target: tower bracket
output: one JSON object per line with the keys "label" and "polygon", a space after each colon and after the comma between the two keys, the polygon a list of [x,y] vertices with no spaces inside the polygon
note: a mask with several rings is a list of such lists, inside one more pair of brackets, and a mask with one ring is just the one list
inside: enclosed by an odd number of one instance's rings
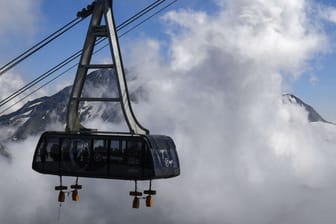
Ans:
{"label": "tower bracket", "polygon": [[[105,68],[105,65],[90,64],[94,48],[97,38],[106,37],[108,40],[113,62],[113,66],[108,64],[109,67],[114,68],[115,71],[119,96],[119,100],[124,116],[130,132],[136,134],[149,134],[149,130],[143,127],[137,120],[132,109],[123,64],[114,18],[112,7],[112,0],[96,0],[94,6],[82,53],[73,86],[68,106],[66,122],[66,131],[71,131],[75,132],[86,128],[80,123],[79,114],[79,104],[83,98],[81,96],[86,78],[89,69],[94,67],[101,68]],[[105,20],[105,24],[101,24],[103,19]],[[97,101],[105,101],[103,100],[99,100],[97,97]]]}

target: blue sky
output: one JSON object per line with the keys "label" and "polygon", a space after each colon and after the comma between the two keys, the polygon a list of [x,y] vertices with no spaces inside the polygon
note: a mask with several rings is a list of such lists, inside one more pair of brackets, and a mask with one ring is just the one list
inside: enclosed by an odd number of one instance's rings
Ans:
{"label": "blue sky", "polygon": [[[335,23],[328,21],[320,21],[319,26],[329,39],[328,52],[319,53],[310,58],[302,75],[297,78],[290,77],[285,79],[287,82],[284,91],[288,90],[314,106],[318,111],[328,119],[332,120],[336,120],[336,107],[331,99],[336,96],[336,91],[334,87],[336,83],[336,77],[334,73],[336,67],[334,62],[336,54],[335,53]],[[1,46],[3,50],[0,54],[0,63],[3,64],[7,61],[66,23],[75,17],[77,11],[84,7],[92,2],[91,0],[83,0],[79,1],[71,0],[62,0],[54,1],[38,0],[32,12],[38,15],[32,23],[33,31],[24,33],[16,30],[10,30],[6,33],[6,37],[2,35],[3,40],[7,39]],[[82,47],[85,36],[88,19],[63,38],[53,44],[17,68],[17,72],[24,73],[23,77],[26,82],[32,78],[42,73],[52,66]],[[121,41],[121,46],[124,50],[131,42],[139,40],[144,37],[149,37],[160,40],[162,43],[169,42],[169,35],[166,34],[167,26],[161,18],[162,14],[152,19],[148,22],[126,36]],[[152,2],[151,0],[136,1],[134,0],[127,0],[119,1],[115,0],[114,3],[116,18],[118,24]],[[215,1],[189,0],[180,0],[168,10],[175,10],[186,9],[190,10],[203,11],[211,15],[218,13],[219,8]],[[315,3],[330,7],[336,7],[336,3],[332,1],[316,0]],[[104,58],[105,54],[99,57]],[[73,79],[70,76],[68,80]]]}

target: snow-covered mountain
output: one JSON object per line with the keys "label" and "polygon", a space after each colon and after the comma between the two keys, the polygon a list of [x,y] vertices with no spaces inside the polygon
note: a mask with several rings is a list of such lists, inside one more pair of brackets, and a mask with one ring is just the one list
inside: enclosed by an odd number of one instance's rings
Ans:
{"label": "snow-covered mountain", "polygon": [[327,121],[311,106],[307,104],[293,94],[285,93],[287,94],[283,94],[283,103],[289,103],[297,105],[304,108],[308,113],[308,120],[311,122],[321,122],[332,123],[328,121]]}
{"label": "snow-covered mountain", "polygon": [[[20,109],[12,113],[6,115],[0,116],[0,130],[2,130],[2,142],[9,139],[14,140],[22,140],[31,135],[38,134],[46,130],[49,125],[53,123],[65,124],[66,114],[66,110],[72,86],[68,86],[52,96],[46,96],[28,102]],[[118,95],[114,72],[113,70],[99,70],[93,72],[87,76],[87,81],[84,86],[83,97],[117,97]],[[80,119],[82,122],[91,120],[99,117],[105,121],[117,123],[121,121],[122,117],[122,113],[119,106],[115,105],[119,103],[92,103],[84,102],[80,104]],[[130,97],[133,102],[137,101],[136,97],[142,90],[137,88]]]}

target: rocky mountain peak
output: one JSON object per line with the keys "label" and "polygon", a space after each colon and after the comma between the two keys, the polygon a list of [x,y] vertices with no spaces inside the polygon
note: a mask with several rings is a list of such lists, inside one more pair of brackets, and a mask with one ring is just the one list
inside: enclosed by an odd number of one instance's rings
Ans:
{"label": "rocky mountain peak", "polygon": [[288,93],[285,94],[283,94],[283,102],[286,103],[290,103],[298,105],[301,107],[303,107],[308,113],[308,120],[311,122],[322,122],[331,123],[327,121],[312,107],[304,102],[299,98],[292,94]]}

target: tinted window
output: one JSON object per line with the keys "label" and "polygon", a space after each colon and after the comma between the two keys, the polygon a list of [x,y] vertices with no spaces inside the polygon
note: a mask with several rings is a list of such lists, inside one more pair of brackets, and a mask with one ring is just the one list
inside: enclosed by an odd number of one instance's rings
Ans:
{"label": "tinted window", "polygon": [[142,142],[140,140],[134,141],[135,140],[130,140],[128,141],[127,142],[127,149],[126,153],[127,157],[127,161],[129,165],[138,166],[142,165],[141,164],[143,148],[142,146],[143,146]]}
{"label": "tinted window", "polygon": [[38,153],[36,160],[38,162],[53,162],[58,161],[60,160],[59,153],[59,143],[58,139],[52,138],[48,139],[45,140],[47,141],[42,141],[39,148]]}
{"label": "tinted window", "polygon": [[144,168],[152,168],[153,166],[153,161],[152,156],[149,149],[146,144],[144,144],[143,149],[144,150],[143,157],[143,162]]}
{"label": "tinted window", "polygon": [[70,171],[76,171],[85,170],[88,168],[90,161],[91,156],[90,146],[90,142],[92,141],[85,139],[64,139],[61,150],[62,152],[61,156],[62,160],[62,169]]}
{"label": "tinted window", "polygon": [[48,138],[44,136],[40,142],[34,158],[33,165],[33,169],[36,169],[35,170],[43,173],[58,174],[59,172],[60,157],[59,154],[59,140],[56,138]]}
{"label": "tinted window", "polygon": [[118,140],[111,140],[110,145],[110,154],[109,159],[110,163],[119,164],[121,164],[123,162],[124,158],[122,147],[122,142]]}
{"label": "tinted window", "polygon": [[94,140],[93,149],[93,161],[97,163],[106,162],[107,160],[107,148],[105,142],[105,140]]}

